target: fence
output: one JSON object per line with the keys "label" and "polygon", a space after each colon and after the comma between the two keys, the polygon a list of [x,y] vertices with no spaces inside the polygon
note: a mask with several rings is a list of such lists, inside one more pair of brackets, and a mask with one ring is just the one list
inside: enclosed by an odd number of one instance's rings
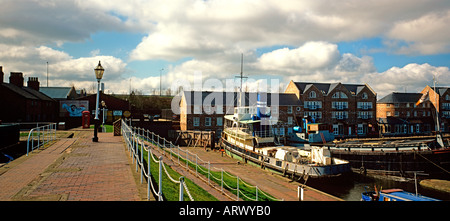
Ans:
{"label": "fence", "polygon": [[[151,146],[145,143],[141,136],[134,131],[134,128],[129,127],[123,120],[122,122],[122,134],[124,138],[129,151],[132,158],[132,163],[136,163],[136,171],[140,170],[140,182],[143,183],[144,175],[147,179],[147,199],[150,199],[150,193],[152,192],[158,197],[158,201],[163,201],[162,182],[162,171],[164,170],[170,181],[174,183],[179,184],[179,201],[184,201],[184,190],[185,190],[190,200],[194,201],[184,181],[184,177],[180,177],[178,181],[171,177],[167,170],[163,161],[162,156],[156,159],[154,154],[152,153]],[[155,183],[152,177],[151,172],[151,162],[149,161],[153,161],[159,165],[159,173],[158,177],[159,181],[157,190],[155,187]],[[145,168],[144,163],[144,152],[148,153],[147,154],[147,168]]]}
{"label": "fence", "polygon": [[[176,161],[181,166],[194,173],[194,168],[196,177],[203,179],[200,175],[201,174],[205,176],[204,181],[213,187],[217,189],[230,198],[238,200],[244,198],[253,201],[257,201],[261,199],[270,200],[280,200],[266,194],[257,187],[247,183],[238,177],[231,174],[225,171],[221,168],[211,167],[211,163],[200,159],[197,154],[190,153],[188,150],[183,150],[164,138],[147,130],[140,128],[130,127],[123,122],[122,123],[122,132],[127,141],[127,145],[134,156],[137,163],[136,166],[136,171],[138,168],[138,163],[141,167],[141,183],[143,174],[148,178],[149,176],[142,168],[143,166],[142,161],[142,150],[141,153],[141,159],[139,159],[136,149],[139,144],[149,155],[148,159],[150,159],[150,154],[155,162],[158,161],[162,166],[160,165],[159,173],[161,174],[161,168],[165,169],[164,164],[162,164],[162,158],[158,160],[154,159],[151,153],[150,145],[147,145],[145,141],[152,145],[159,148],[168,154],[171,160]],[[151,187],[153,192],[161,199],[162,195],[160,186],[157,192],[149,181],[148,193]],[[236,193],[236,198],[228,195],[224,192],[224,188]],[[182,178],[180,181],[170,178],[174,182],[180,183],[180,190],[182,189]],[[211,184],[211,180],[221,186],[220,188]],[[161,175],[159,177],[159,185],[161,185]],[[184,184],[184,189],[188,192],[187,188]],[[182,193],[180,192],[180,199],[182,199]],[[244,188],[240,189],[241,184]],[[165,173],[170,177],[167,172]]]}
{"label": "fence", "polygon": [[[56,130],[57,124],[55,123],[51,123],[49,124],[44,126],[36,127],[30,130],[27,141],[27,157],[30,151],[30,145],[31,147],[31,152],[35,149],[40,147],[50,142],[51,141],[56,140]],[[37,142],[36,146],[35,142]],[[31,141],[31,146],[30,144]]]}

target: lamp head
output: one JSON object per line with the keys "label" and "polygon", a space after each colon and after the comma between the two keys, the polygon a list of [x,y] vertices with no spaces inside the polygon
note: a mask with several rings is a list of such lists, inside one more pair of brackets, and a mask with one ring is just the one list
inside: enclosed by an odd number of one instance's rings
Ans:
{"label": "lamp head", "polygon": [[101,80],[104,72],[104,68],[101,65],[100,61],[99,60],[98,66],[94,69],[97,80]]}

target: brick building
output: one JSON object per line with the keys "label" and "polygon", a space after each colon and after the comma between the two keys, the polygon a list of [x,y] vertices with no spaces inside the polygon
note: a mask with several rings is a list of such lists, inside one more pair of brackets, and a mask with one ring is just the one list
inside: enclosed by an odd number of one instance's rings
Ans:
{"label": "brick building", "polygon": [[3,69],[0,65],[0,120],[4,122],[53,122],[57,121],[58,105],[55,100],[40,92],[39,91],[39,86],[40,84],[37,77],[28,77],[27,86],[24,88],[24,78],[22,72],[11,72],[9,79],[10,84],[3,81],[4,77]]}
{"label": "brick building", "polygon": [[349,137],[360,136],[377,135],[376,106],[376,99],[377,95],[368,84],[353,84],[331,83],[321,83],[297,82],[291,81],[287,87],[285,93],[295,94],[297,98],[303,105],[303,111],[300,115],[296,115],[299,121],[303,116],[310,116],[317,123],[321,123],[326,124],[329,129],[338,137]]}
{"label": "brick building", "polygon": [[422,97],[422,93],[402,93],[394,92],[377,101],[377,117],[379,124],[380,134],[384,136],[395,136],[418,135],[430,134],[434,127],[434,122],[433,117],[436,115],[430,101],[423,102],[416,107],[416,102]]}
{"label": "brick building", "polygon": [[[429,100],[432,104],[432,106],[437,108],[437,109],[439,116],[440,126],[440,130],[444,132],[450,132],[450,87],[436,87],[436,91],[431,87],[427,85],[420,93],[425,95],[428,91],[429,96]],[[434,108],[432,108],[432,113],[436,111]]]}
{"label": "brick building", "polygon": [[[180,110],[180,130],[187,130],[214,131],[219,137],[223,129],[224,119],[224,115],[229,115],[234,113],[234,109],[238,104],[239,94],[236,92],[221,92],[199,91],[184,91],[179,104]],[[302,104],[295,95],[279,93],[275,94],[267,93],[262,93],[262,95],[266,94],[266,96],[262,96],[261,101],[266,101],[273,117],[278,116],[278,123],[272,127],[278,135],[285,135],[292,131],[292,127],[296,125],[296,116],[300,115],[302,110],[301,108]],[[244,95],[244,106],[256,106],[257,93],[250,93],[246,92]],[[278,101],[272,100],[272,98],[278,98]]]}

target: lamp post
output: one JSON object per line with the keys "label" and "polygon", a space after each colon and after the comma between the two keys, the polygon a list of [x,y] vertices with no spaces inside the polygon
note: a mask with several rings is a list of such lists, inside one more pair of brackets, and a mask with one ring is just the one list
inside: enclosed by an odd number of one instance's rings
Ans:
{"label": "lamp post", "polygon": [[104,72],[104,68],[101,65],[100,61],[99,60],[98,66],[94,69],[97,81],[98,81],[97,93],[96,102],[95,114],[94,123],[95,123],[94,130],[94,137],[92,138],[93,142],[98,142],[98,138],[97,136],[99,124],[98,110],[99,108],[99,94],[100,82],[102,78]]}

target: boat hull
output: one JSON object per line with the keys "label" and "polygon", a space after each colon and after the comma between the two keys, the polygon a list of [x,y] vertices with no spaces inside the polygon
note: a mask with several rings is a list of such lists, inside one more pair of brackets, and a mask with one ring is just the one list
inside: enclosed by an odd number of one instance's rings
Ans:
{"label": "boat hull", "polygon": [[305,180],[308,178],[327,178],[334,177],[351,172],[351,168],[349,162],[338,164],[328,165],[306,164],[298,164],[277,159],[273,157],[266,156],[247,149],[244,149],[233,144],[222,138],[222,146],[225,150],[227,154],[232,157],[236,157],[245,162],[250,162],[263,168],[269,169],[273,171],[277,172],[283,175],[287,175],[293,178],[303,179]]}
{"label": "boat hull", "polygon": [[428,178],[443,178],[448,179],[450,176],[446,171],[450,171],[450,149],[443,149],[435,151],[431,150],[400,150],[393,148],[385,148],[382,150],[371,149],[367,150],[360,148],[329,148],[332,157],[335,157],[349,161],[351,166],[354,171],[363,174],[377,174],[398,176],[405,177],[414,177],[414,171],[420,175],[424,175]]}

